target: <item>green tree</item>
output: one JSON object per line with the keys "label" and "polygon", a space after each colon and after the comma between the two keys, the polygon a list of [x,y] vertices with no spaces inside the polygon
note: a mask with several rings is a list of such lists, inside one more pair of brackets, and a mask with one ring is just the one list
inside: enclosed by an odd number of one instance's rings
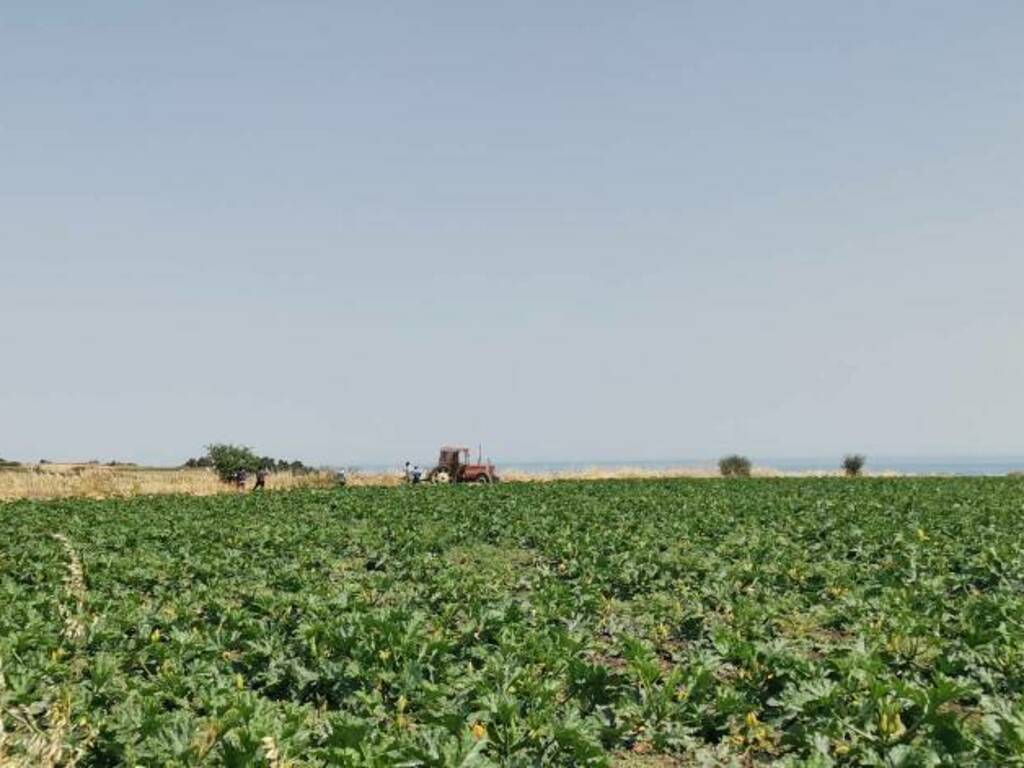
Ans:
{"label": "green tree", "polygon": [[842,467],[847,477],[856,477],[860,475],[866,462],[866,456],[859,454],[850,454],[845,456],[842,463]]}
{"label": "green tree", "polygon": [[718,464],[720,473],[724,477],[749,477],[751,473],[751,461],[746,457],[734,454],[720,459]]}
{"label": "green tree", "polygon": [[207,447],[208,455],[218,476],[225,482],[230,481],[238,471],[255,472],[260,468],[260,458],[248,447],[229,444],[212,444]]}

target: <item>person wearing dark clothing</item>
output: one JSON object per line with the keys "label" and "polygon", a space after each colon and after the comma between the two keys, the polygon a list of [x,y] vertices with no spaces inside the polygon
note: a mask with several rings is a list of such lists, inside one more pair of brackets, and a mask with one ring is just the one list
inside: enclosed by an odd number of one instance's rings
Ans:
{"label": "person wearing dark clothing", "polygon": [[238,470],[235,474],[235,481],[236,489],[240,491],[244,490],[247,478],[247,474],[245,470]]}
{"label": "person wearing dark clothing", "polygon": [[256,474],[256,482],[253,490],[260,489],[264,489],[269,472],[266,468],[260,468]]}

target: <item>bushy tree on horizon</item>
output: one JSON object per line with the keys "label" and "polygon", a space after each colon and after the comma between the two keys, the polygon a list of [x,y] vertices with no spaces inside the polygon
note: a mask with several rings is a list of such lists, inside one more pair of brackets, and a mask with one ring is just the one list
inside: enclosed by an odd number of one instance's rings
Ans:
{"label": "bushy tree on horizon", "polygon": [[847,477],[856,477],[861,475],[864,466],[866,462],[866,456],[859,454],[847,454],[844,458],[842,464],[842,468]]}
{"label": "bushy tree on horizon", "polygon": [[724,477],[749,477],[751,473],[751,461],[746,457],[736,454],[721,458],[718,463],[720,474]]}
{"label": "bushy tree on horizon", "polygon": [[226,482],[231,480],[239,471],[254,472],[260,469],[260,458],[249,447],[223,443],[217,443],[207,446],[207,455],[219,477]]}
{"label": "bushy tree on horizon", "polygon": [[298,474],[314,471],[302,462],[297,460],[275,459],[269,456],[259,456],[250,447],[226,443],[217,443],[207,446],[207,454],[198,458],[190,458],[182,465],[187,468],[213,468],[224,482],[231,481],[238,471],[254,473],[262,469],[274,472],[290,472]]}

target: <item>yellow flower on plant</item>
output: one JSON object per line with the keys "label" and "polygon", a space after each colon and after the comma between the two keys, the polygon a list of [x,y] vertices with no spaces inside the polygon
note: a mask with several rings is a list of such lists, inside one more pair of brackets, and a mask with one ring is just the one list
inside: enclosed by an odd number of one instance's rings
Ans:
{"label": "yellow flower on plant", "polygon": [[482,739],[486,736],[487,732],[486,726],[479,722],[475,722],[471,727],[471,732],[474,738],[478,740]]}

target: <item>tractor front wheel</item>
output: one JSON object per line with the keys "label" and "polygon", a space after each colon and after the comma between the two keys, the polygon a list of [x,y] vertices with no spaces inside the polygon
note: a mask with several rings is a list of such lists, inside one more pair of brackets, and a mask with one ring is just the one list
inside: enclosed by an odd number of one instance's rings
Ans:
{"label": "tractor front wheel", "polygon": [[491,478],[485,474],[481,474],[475,481],[476,483],[481,484],[491,484]]}

